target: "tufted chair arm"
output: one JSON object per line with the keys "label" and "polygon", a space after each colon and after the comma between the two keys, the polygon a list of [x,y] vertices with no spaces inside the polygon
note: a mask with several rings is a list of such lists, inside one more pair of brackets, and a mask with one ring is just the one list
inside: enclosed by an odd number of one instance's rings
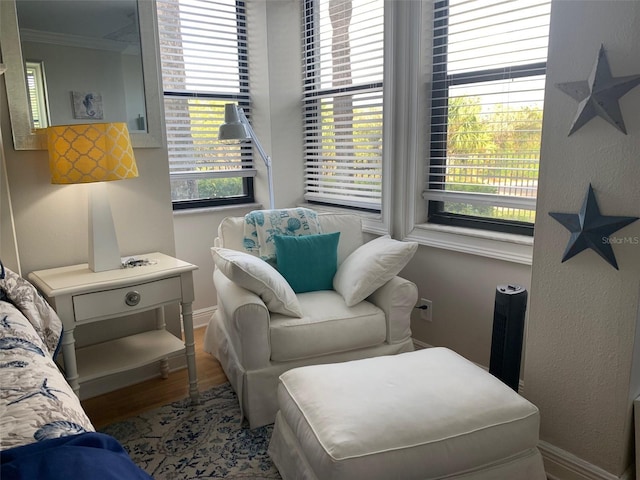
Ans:
{"label": "tufted chair arm", "polygon": [[418,299],[418,289],[414,283],[400,277],[396,276],[369,296],[367,300],[377,306],[384,311],[387,323],[387,343],[392,344],[399,343],[405,341],[411,337],[410,320],[412,310],[416,304]]}
{"label": "tufted chair arm", "polygon": [[216,269],[213,275],[213,281],[218,295],[218,315],[220,315],[229,333],[240,364],[247,370],[259,369],[268,366],[271,353],[269,332],[270,314],[265,304],[259,296],[237,285]]}

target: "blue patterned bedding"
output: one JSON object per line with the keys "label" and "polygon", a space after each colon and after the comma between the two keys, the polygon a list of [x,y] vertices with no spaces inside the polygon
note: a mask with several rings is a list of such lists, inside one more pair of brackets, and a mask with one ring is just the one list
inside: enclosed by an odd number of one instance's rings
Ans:
{"label": "blue patterned bedding", "polygon": [[55,312],[38,294],[35,288],[28,282],[7,269],[0,273],[0,290],[4,298],[0,303],[0,450],[58,437],[94,431],[92,424],[84,412],[78,399],[53,360],[61,338],[62,324]]}

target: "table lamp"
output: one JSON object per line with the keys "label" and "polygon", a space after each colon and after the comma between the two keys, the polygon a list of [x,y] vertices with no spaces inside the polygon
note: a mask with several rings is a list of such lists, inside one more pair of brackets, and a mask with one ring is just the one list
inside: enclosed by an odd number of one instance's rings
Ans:
{"label": "table lamp", "polygon": [[267,155],[248,120],[243,109],[236,104],[231,103],[225,105],[225,118],[224,122],[219,128],[219,133],[218,140],[226,142],[231,142],[235,141],[242,142],[252,140],[256,148],[263,159],[267,169],[269,193],[270,205],[270,209],[274,209],[274,201],[272,169],[271,157]]}
{"label": "table lamp", "polygon": [[97,183],[91,186],[89,196],[89,267],[92,271],[97,272],[121,268],[121,260],[109,200],[104,182],[138,177],[138,172],[126,123],[92,123],[47,127],[48,150],[52,184],[60,184]]}

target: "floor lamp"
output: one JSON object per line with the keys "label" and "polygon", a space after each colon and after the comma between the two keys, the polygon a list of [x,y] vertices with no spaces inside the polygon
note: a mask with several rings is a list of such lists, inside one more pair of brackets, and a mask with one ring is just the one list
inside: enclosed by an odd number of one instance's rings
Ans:
{"label": "floor lamp", "polygon": [[241,142],[252,140],[263,160],[267,169],[269,193],[270,209],[275,209],[273,188],[272,167],[271,157],[267,155],[249,122],[242,108],[236,104],[231,103],[225,105],[225,114],[224,123],[220,126],[218,140],[226,142],[238,141]]}
{"label": "floor lamp", "polygon": [[112,215],[105,182],[138,177],[138,172],[126,123],[93,123],[48,127],[47,132],[51,184],[61,184],[96,183],[91,186],[89,196],[89,268],[95,272],[117,269],[122,266]]}

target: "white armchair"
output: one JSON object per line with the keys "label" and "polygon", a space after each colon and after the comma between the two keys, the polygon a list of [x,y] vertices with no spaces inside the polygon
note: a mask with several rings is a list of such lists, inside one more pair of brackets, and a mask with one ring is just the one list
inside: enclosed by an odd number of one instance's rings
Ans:
{"label": "white armchair", "polygon": [[[221,222],[217,235],[214,257],[217,266],[212,276],[218,299],[217,308],[207,328],[204,349],[218,359],[239,398],[240,406],[252,429],[273,422],[278,408],[276,393],[278,377],[287,370],[300,366],[340,362],[382,355],[396,354],[413,350],[410,327],[410,314],[417,301],[418,293],[415,284],[396,275],[413,255],[416,245],[384,238],[378,239],[381,243],[376,249],[374,241],[364,244],[361,220],[358,216],[349,214],[319,214],[318,218],[322,233],[340,232],[337,255],[338,270],[333,282],[335,289],[294,294],[295,309],[299,307],[300,318],[273,311],[288,311],[289,303],[279,297],[277,286],[267,292],[254,286],[255,274],[248,265],[240,272],[232,258],[235,250],[246,259],[246,252],[243,247],[244,217],[228,217]],[[389,255],[393,256],[384,268],[385,272],[375,269],[376,264]],[[362,300],[352,291],[354,287],[367,298]],[[353,271],[363,273],[354,282]],[[264,261],[255,257],[255,266]],[[366,288],[376,288],[371,294]],[[222,265],[220,259],[227,252]],[[244,276],[239,281],[237,273]],[[377,287],[381,280],[386,283]]]}

